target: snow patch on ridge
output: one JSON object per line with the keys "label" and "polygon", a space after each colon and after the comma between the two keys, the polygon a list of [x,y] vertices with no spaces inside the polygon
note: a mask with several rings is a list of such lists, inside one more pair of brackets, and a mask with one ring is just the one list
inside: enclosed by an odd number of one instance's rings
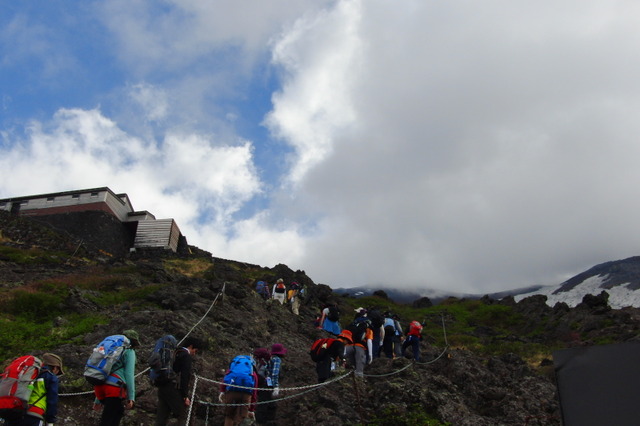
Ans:
{"label": "snow patch on ridge", "polygon": [[594,276],[587,279],[575,287],[568,291],[563,291],[553,294],[554,292],[562,287],[557,285],[545,287],[533,292],[520,294],[514,297],[516,302],[533,295],[544,295],[548,297],[546,302],[549,306],[553,306],[559,302],[563,302],[572,307],[578,305],[586,294],[599,295],[602,291],[606,291],[609,295],[608,304],[614,309],[618,309],[631,306],[636,307],[640,307],[640,291],[628,289],[629,283],[618,285],[609,289],[603,288],[602,284],[609,278],[606,276]]}

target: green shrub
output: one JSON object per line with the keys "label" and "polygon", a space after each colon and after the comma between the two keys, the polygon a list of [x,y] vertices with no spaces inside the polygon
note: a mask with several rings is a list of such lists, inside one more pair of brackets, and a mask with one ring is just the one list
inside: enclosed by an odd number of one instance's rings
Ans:
{"label": "green shrub", "polygon": [[28,292],[24,290],[16,290],[5,303],[5,311],[14,315],[32,319],[35,321],[45,321],[58,315],[62,310],[63,297],[61,295],[38,292]]}
{"label": "green shrub", "polygon": [[65,253],[52,251],[45,251],[38,249],[25,249],[7,246],[0,246],[0,258],[3,258],[15,263],[22,264],[60,264],[65,262],[68,256]]}
{"label": "green shrub", "polygon": [[19,316],[12,318],[0,318],[0,359],[13,358],[37,350],[44,351],[58,347],[63,344],[74,343],[81,343],[84,335],[93,330],[96,324],[108,324],[108,319],[102,315],[86,315],[72,314],[62,318],[65,325],[54,327],[52,321],[37,322],[32,319]]}

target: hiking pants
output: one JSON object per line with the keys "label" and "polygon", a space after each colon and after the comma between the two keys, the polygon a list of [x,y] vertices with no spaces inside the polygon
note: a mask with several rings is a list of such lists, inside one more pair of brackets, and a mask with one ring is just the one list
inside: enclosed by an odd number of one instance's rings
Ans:
{"label": "hiking pants", "polygon": [[383,349],[386,357],[389,358],[393,358],[394,356],[393,343],[393,339],[394,335],[385,335],[385,337],[383,341]]}
{"label": "hiking pants", "polygon": [[[257,404],[255,414],[256,419],[256,423],[260,425],[265,424],[274,424],[277,412],[277,403],[268,403],[264,404]],[[258,402],[270,401],[273,399],[272,394],[272,390],[259,390],[258,393]]]}
{"label": "hiking pants", "polygon": [[401,336],[395,335],[392,337],[394,353],[396,358],[399,358],[403,356],[402,345]]}
{"label": "hiking pants", "polygon": [[155,422],[155,426],[165,426],[170,418],[171,414],[179,419],[178,424],[185,424],[185,407],[183,399],[179,389],[177,389],[175,383],[168,383],[159,387],[158,388],[158,398],[157,413]]}
{"label": "hiking pants", "polygon": [[404,354],[406,350],[406,349],[410,344],[412,347],[413,353],[413,357],[415,361],[421,361],[420,356],[420,350],[419,345],[420,341],[418,337],[414,336],[407,336],[406,340],[405,341],[402,346],[402,353]]}
{"label": "hiking pants", "polygon": [[372,358],[379,358],[382,347],[381,343],[381,334],[380,327],[377,327],[373,329],[373,337],[372,341],[373,353]]}
{"label": "hiking pants", "polygon": [[121,420],[124,415],[124,402],[122,398],[116,397],[107,397],[99,401],[103,404],[102,414],[100,421],[99,426],[118,426]]}
{"label": "hiking pants", "polygon": [[327,380],[331,378],[333,375],[331,368],[332,359],[327,355],[323,360],[316,362],[316,370],[318,377],[318,383],[322,383]]}
{"label": "hiking pants", "polygon": [[227,391],[224,396],[226,396],[224,400],[226,404],[247,404],[245,405],[231,405],[225,407],[225,417],[224,426],[234,426],[239,425],[248,415],[248,411],[251,401],[251,393],[232,391]]}
{"label": "hiking pants", "polygon": [[285,300],[285,293],[274,293],[273,296],[273,298],[282,304],[284,304]]}
{"label": "hiking pants", "polygon": [[300,301],[298,296],[295,296],[292,301],[291,304],[292,313],[296,315],[300,315],[299,314]]}
{"label": "hiking pants", "polygon": [[345,348],[345,356],[350,366],[355,367],[355,376],[363,376],[363,371],[367,361],[367,357],[366,350],[362,347],[358,345],[347,345]]}

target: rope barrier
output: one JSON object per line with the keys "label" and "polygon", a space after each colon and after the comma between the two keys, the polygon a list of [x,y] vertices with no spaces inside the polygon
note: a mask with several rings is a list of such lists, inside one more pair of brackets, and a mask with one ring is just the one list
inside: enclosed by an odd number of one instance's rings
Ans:
{"label": "rope barrier", "polygon": [[[218,293],[209,307],[205,313],[194,325],[178,343],[179,346],[194,330],[197,326],[201,324],[216,303],[220,295],[225,293],[226,286],[227,282],[224,282],[222,289]],[[82,391],[84,392],[68,393],[62,393],[57,396],[73,396],[86,395],[93,394],[93,391]],[[148,367],[143,370],[135,375],[134,378],[135,379],[149,371],[150,367]]]}
{"label": "rope barrier", "polygon": [[[296,390],[302,390],[302,392],[266,401],[259,401],[253,404],[258,405],[273,403],[294,398],[319,389],[330,384],[344,379],[353,373],[353,371],[348,371],[347,373],[322,383],[311,385],[298,387],[284,388],[279,388],[281,392]],[[243,403],[233,404],[208,402],[208,401],[197,400],[196,402],[209,406],[244,406],[249,404]],[[233,387],[251,390],[262,390],[273,391],[275,388],[256,388],[233,385]],[[198,376],[199,379],[210,382],[223,384],[225,383],[215,381]]]}
{"label": "rope barrier", "polygon": [[[321,387],[342,379],[350,374],[352,372],[348,372],[343,375],[321,383],[314,384],[302,386],[283,388],[285,387],[279,387],[281,392],[290,391],[303,390]],[[267,391],[271,391],[275,388],[272,387],[266,388],[251,387],[236,385],[231,385],[235,388],[248,390]],[[216,384],[221,385],[230,386],[229,384],[200,376],[195,376],[200,379],[207,382]]]}

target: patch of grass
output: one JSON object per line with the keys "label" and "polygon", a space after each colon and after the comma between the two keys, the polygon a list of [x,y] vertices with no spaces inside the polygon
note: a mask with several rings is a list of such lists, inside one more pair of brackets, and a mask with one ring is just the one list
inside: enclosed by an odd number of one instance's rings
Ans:
{"label": "patch of grass", "polygon": [[164,267],[169,272],[176,272],[192,278],[203,278],[208,270],[213,267],[213,265],[210,260],[202,258],[196,258],[194,259],[168,259],[164,260]]}
{"label": "patch of grass", "polygon": [[21,248],[6,246],[0,246],[0,257],[1,257],[15,263],[24,265],[39,264],[61,264],[65,262],[68,256],[68,255],[62,252],[50,251],[46,251],[34,248],[25,249]]}
{"label": "patch of grass", "polygon": [[28,291],[21,289],[17,289],[3,302],[3,311],[18,317],[22,317],[42,322],[50,319],[60,314],[62,310],[62,305],[63,299],[62,295]]}
{"label": "patch of grass", "polygon": [[120,303],[138,301],[144,300],[148,295],[163,287],[161,284],[152,284],[139,288],[135,288],[121,289],[117,291],[104,291],[97,295],[91,296],[90,294],[87,298],[103,307],[120,304]]}
{"label": "patch of grass", "polygon": [[81,339],[83,335],[93,330],[96,324],[108,324],[108,318],[102,315],[86,315],[73,314],[63,317],[62,326],[54,326],[53,321],[49,320],[42,322],[20,316],[13,317],[5,316],[0,318],[0,359],[10,359],[37,350],[45,351],[56,348],[63,344],[74,343],[77,339]]}
{"label": "patch of grass", "polygon": [[502,305],[488,305],[482,304],[475,309],[474,309],[468,319],[469,323],[492,327],[509,328],[519,326],[523,321],[522,316],[514,312],[513,307]]}

